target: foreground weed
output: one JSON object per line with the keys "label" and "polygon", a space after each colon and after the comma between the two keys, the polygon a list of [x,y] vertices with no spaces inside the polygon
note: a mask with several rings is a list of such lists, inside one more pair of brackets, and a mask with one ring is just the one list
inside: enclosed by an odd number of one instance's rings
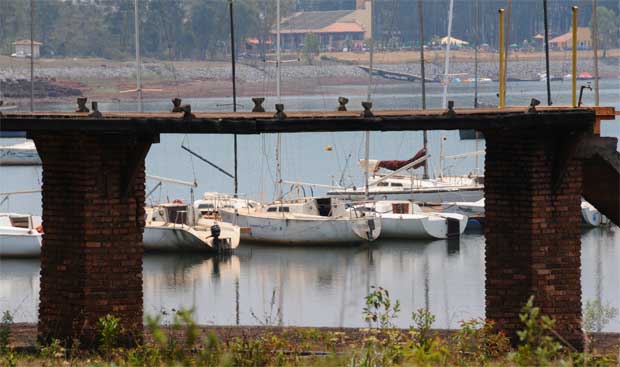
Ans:
{"label": "foreground weed", "polygon": [[413,325],[410,327],[411,343],[405,355],[407,359],[418,365],[442,365],[446,363],[449,355],[449,350],[441,338],[440,338],[432,332],[432,326],[437,318],[426,309],[420,309],[412,313],[412,321]]}
{"label": "foreground weed", "polygon": [[400,304],[398,300],[392,302],[390,295],[388,290],[381,287],[371,286],[372,291],[365,298],[365,306],[362,313],[364,320],[368,322],[373,328],[364,330],[365,335],[363,339],[362,349],[358,353],[354,353],[350,362],[351,366],[368,367],[392,366],[403,360],[403,343],[400,331],[395,329],[393,321],[397,319],[400,311]]}
{"label": "foreground weed", "polygon": [[51,362],[50,366],[57,366],[61,364],[65,360],[66,350],[62,345],[60,339],[53,339],[51,343],[48,345],[40,348],[40,356],[47,366],[47,362]]}
{"label": "foreground weed", "polygon": [[490,360],[495,360],[506,354],[510,351],[510,341],[503,332],[496,332],[494,329],[494,322],[489,320],[479,319],[473,319],[473,320],[461,322],[459,331],[452,336],[451,342],[454,355],[455,363],[465,366],[474,363],[477,365],[486,365]]}
{"label": "foreground weed", "polygon": [[385,328],[392,328],[394,326],[392,321],[396,319],[400,310],[400,304],[398,300],[395,301],[393,305],[388,290],[381,287],[371,286],[372,291],[365,298],[365,302],[366,306],[363,309],[364,320],[370,323],[374,323],[374,327]]}
{"label": "foreground weed", "polygon": [[545,315],[541,315],[540,308],[534,306],[534,297],[532,296],[523,308],[519,317],[524,326],[523,330],[517,332],[520,342],[517,351],[511,354],[511,359],[521,366],[529,366],[534,365],[541,366],[545,366],[558,357],[562,349],[562,345],[550,335],[556,321]]}
{"label": "foreground weed", "polygon": [[103,352],[108,360],[114,347],[118,346],[118,339],[121,332],[120,318],[114,316],[108,313],[107,315],[100,317],[98,321],[99,331],[100,350]]}
{"label": "foreground weed", "polygon": [[0,355],[6,355],[9,351],[9,339],[11,335],[11,327],[13,323],[13,316],[9,311],[5,311],[2,316],[2,318],[0,321]]}
{"label": "foreground weed", "polygon": [[230,357],[226,365],[233,367],[258,367],[267,366],[271,361],[271,352],[266,345],[265,337],[260,336],[253,338],[244,337],[235,337],[229,344]]}

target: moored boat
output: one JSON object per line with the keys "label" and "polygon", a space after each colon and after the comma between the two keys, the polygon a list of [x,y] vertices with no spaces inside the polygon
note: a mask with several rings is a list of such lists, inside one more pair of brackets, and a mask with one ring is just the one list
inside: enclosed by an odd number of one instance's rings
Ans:
{"label": "moored boat", "polygon": [[238,247],[240,239],[240,231],[239,227],[213,219],[203,218],[195,220],[191,206],[183,203],[168,203],[146,208],[146,221],[143,239],[145,251],[189,251],[221,253],[231,251]]}
{"label": "moored boat", "polygon": [[464,215],[453,213],[445,213],[433,211],[424,211],[417,204],[412,201],[404,200],[387,200],[363,204],[364,208],[372,211],[381,218],[382,225],[381,238],[404,239],[442,239],[458,237],[464,232],[467,224],[468,217]]}
{"label": "moored boat", "polygon": [[344,201],[332,198],[305,198],[296,200],[283,202],[277,202],[258,208],[231,209],[225,208],[220,210],[220,215],[223,221],[247,228],[241,235],[242,240],[297,245],[354,244],[373,241],[379,237],[381,230],[381,221],[378,217],[359,211],[347,210],[347,206]]}
{"label": "moored boat", "polygon": [[42,235],[41,218],[29,215],[12,213],[0,213],[0,257],[36,257],[40,256]]}

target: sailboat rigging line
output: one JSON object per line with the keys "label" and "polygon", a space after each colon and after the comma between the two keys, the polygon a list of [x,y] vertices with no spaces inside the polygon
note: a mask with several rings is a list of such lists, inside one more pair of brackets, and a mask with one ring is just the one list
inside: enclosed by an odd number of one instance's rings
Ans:
{"label": "sailboat rigging line", "polygon": [[548,105],[550,106],[552,105],[551,92],[551,87],[550,80],[551,78],[549,70],[550,70],[549,53],[549,43],[548,20],[548,7],[547,0],[543,0],[544,28],[545,55],[546,71],[546,77],[547,95]]}
{"label": "sailboat rigging line", "polygon": [[[231,57],[232,77],[233,106],[233,112],[237,112],[236,95],[236,66],[235,49],[234,26],[234,19],[233,4],[233,0],[229,0],[230,28]],[[234,196],[237,197],[238,191],[238,141],[237,134],[234,134],[233,138],[234,160]]]}
{"label": "sailboat rigging line", "polygon": [[452,38],[451,40],[451,35],[453,14],[454,0],[450,0],[449,6],[448,23],[447,42],[446,46],[445,59],[445,63],[443,83],[444,83],[443,87],[442,108],[447,108],[447,95],[448,91],[449,77],[448,72],[449,74],[450,49]]}
{"label": "sailboat rigging line", "polygon": [[234,179],[234,176],[222,168],[215,164],[211,162],[202,156],[183,145],[181,145],[181,148],[185,150],[194,156],[213,167],[222,173],[229,177]]}

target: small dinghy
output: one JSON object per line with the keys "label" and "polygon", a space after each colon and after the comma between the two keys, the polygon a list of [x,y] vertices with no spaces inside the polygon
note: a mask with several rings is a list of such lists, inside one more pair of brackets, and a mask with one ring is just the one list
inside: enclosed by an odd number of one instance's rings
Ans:
{"label": "small dinghy", "polygon": [[19,165],[41,165],[42,163],[35,146],[34,141],[28,140],[24,142],[12,145],[4,146],[0,146],[0,166]]}
{"label": "small dinghy", "polygon": [[41,248],[42,233],[41,218],[29,215],[12,213],[0,213],[0,257],[36,257],[40,256]]}
{"label": "small dinghy", "polygon": [[240,231],[239,227],[212,219],[194,217],[192,206],[183,203],[173,202],[146,208],[146,222],[143,239],[145,251],[190,251],[219,253],[228,252],[238,247],[240,239]]}

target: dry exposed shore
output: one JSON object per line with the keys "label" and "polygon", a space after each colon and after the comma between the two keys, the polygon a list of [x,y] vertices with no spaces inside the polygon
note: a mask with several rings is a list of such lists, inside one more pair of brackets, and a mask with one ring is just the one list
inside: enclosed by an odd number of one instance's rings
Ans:
{"label": "dry exposed shore", "polygon": [[[131,61],[119,61],[99,59],[84,59],[67,58],[63,59],[40,59],[35,61],[35,77],[53,85],[79,89],[84,96],[101,101],[110,101],[135,98],[131,92],[121,93],[135,88],[135,64]],[[144,86],[146,99],[164,99],[176,96],[187,98],[210,97],[226,97],[231,95],[231,71],[229,62],[215,61],[174,61],[145,60],[143,66]],[[323,94],[330,86],[359,85],[367,84],[367,73],[357,66],[367,62],[367,53],[330,53],[308,65],[298,62],[285,63],[282,70],[283,92],[288,95],[313,94]],[[238,95],[243,96],[264,96],[274,94],[276,73],[274,63],[240,59],[237,69]],[[537,79],[537,74],[544,71],[544,54],[539,53],[511,53],[508,71],[508,78],[527,79]],[[377,68],[420,75],[419,52],[410,51],[376,53],[375,58]],[[0,56],[0,80],[30,80],[29,60]],[[450,73],[471,75],[473,71],[473,52],[460,50],[452,53]],[[608,58],[599,62],[601,78],[620,78],[620,49],[608,51]],[[551,54],[551,75],[562,76],[570,71],[570,52],[555,52]],[[497,53],[480,53],[479,76],[497,78]],[[427,78],[435,78],[443,73],[443,51],[429,51],[425,57],[427,61]],[[593,60],[591,51],[579,51],[578,70],[593,73]],[[75,94],[60,95],[35,96],[41,102],[72,102]],[[28,99],[30,90],[2,91],[13,96],[13,101],[20,102],[19,94]],[[376,78],[376,83],[397,83],[399,82]],[[297,55],[286,55],[294,60]]]}

